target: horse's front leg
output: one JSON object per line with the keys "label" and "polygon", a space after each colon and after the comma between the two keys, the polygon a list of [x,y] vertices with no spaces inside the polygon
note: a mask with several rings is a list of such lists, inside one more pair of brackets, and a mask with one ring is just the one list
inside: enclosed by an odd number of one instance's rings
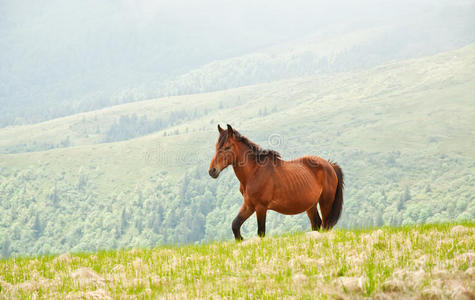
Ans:
{"label": "horse's front leg", "polygon": [[251,207],[249,206],[245,203],[243,203],[238,214],[235,218],[232,223],[232,230],[234,234],[236,240],[241,241],[239,240],[243,240],[242,235],[241,237],[240,229],[243,223],[253,214],[255,210]]}
{"label": "horse's front leg", "polygon": [[257,221],[258,229],[258,236],[263,237],[265,236],[266,215],[267,209],[264,207],[257,207],[256,210]]}

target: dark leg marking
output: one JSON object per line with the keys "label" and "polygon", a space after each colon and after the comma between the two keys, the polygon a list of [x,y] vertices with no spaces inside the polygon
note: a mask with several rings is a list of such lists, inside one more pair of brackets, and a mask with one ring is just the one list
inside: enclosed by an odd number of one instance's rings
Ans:
{"label": "dark leg marking", "polygon": [[264,208],[259,208],[261,209],[256,209],[257,222],[258,228],[258,236],[262,237],[266,236],[265,235],[266,228],[265,230],[266,222],[266,211],[268,211]]}
{"label": "dark leg marking", "polygon": [[248,207],[244,202],[238,214],[235,218],[232,223],[232,230],[236,240],[239,241],[243,240],[242,235],[241,237],[240,229],[243,223],[254,213],[254,209]]}
{"label": "dark leg marking", "polygon": [[244,221],[243,220],[238,214],[235,218],[232,223],[232,230],[236,240],[243,240],[243,239],[240,233],[240,228]]}

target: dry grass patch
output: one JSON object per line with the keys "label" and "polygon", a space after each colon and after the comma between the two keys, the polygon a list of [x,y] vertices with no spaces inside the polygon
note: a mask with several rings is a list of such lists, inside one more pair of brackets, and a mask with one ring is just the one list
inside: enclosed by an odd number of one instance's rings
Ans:
{"label": "dry grass patch", "polygon": [[16,258],[0,261],[0,298],[106,299],[153,298],[284,298],[361,299],[369,297],[380,299],[419,298],[424,299],[475,299],[475,266],[474,225],[470,223],[457,225],[429,225],[369,230],[338,230],[252,239],[239,243],[232,241],[197,246],[152,248],[102,252],[90,254],[62,254],[56,257]]}

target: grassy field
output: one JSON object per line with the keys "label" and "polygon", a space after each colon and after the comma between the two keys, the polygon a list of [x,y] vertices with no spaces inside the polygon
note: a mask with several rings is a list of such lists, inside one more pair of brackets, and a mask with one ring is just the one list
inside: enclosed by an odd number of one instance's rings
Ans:
{"label": "grassy field", "polygon": [[368,230],[335,230],[327,232],[315,232],[299,233],[263,238],[252,238],[239,243],[229,241],[193,246],[122,250],[90,253],[67,253],[56,256],[44,256],[28,258],[14,258],[0,261],[0,298],[119,298],[123,299],[168,297],[191,298],[220,298],[227,297],[252,299],[256,298],[318,298],[322,299],[349,298],[356,299],[370,297],[381,299],[419,298],[426,299],[473,299],[475,295],[475,223],[456,224],[424,225],[391,228],[387,227]]}

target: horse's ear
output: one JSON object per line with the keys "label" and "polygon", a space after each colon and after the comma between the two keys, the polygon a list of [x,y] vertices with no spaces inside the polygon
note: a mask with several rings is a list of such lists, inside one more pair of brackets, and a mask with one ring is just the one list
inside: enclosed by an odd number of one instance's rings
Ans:
{"label": "horse's ear", "polygon": [[228,136],[232,136],[234,132],[232,127],[230,126],[232,125],[227,124]]}
{"label": "horse's ear", "polygon": [[218,127],[217,125],[218,129],[218,130],[220,134],[224,131],[218,123]]}

